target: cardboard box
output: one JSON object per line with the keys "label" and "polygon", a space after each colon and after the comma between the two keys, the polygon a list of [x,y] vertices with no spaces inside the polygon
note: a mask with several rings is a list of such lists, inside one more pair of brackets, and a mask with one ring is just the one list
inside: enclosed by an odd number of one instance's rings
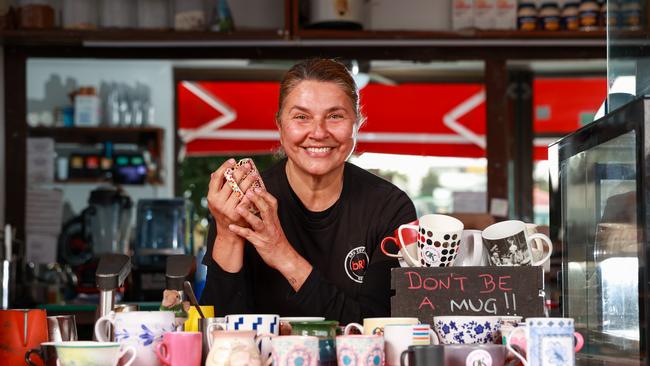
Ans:
{"label": "cardboard box", "polygon": [[495,15],[495,20],[494,29],[507,30],[517,30],[517,0],[496,0]]}
{"label": "cardboard box", "polygon": [[496,16],[496,0],[474,0],[474,28],[486,30],[495,28]]}
{"label": "cardboard box", "polygon": [[474,0],[452,0],[452,30],[459,30],[466,29],[474,27]]}

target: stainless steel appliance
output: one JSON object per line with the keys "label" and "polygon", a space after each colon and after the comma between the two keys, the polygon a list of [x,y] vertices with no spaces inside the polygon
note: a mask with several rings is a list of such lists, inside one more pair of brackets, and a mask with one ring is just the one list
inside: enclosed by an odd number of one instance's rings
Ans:
{"label": "stainless steel appliance", "polygon": [[551,165],[551,236],[562,247],[562,315],[574,318],[577,331],[582,333],[585,339],[585,348],[575,356],[578,364],[599,364],[603,362],[618,365],[650,365],[648,327],[650,285],[648,267],[650,240],[650,177],[648,168],[650,163],[650,98],[641,98],[582,128],[549,147],[549,161]]}
{"label": "stainless steel appliance", "polygon": [[[96,314],[96,320],[108,314],[115,307],[115,294],[118,289],[123,286],[125,280],[131,269],[131,261],[128,255],[120,254],[112,254],[108,253],[101,256],[95,275],[96,279],[96,285],[99,290],[100,296]],[[109,326],[107,327],[107,339],[112,333]]]}
{"label": "stainless steel appliance", "polygon": [[143,199],[138,201],[136,224],[136,233],[134,247],[134,282],[138,292],[133,294],[134,300],[145,301],[151,301],[160,300],[163,291],[166,287],[165,271],[168,256],[191,255],[193,251],[192,219],[193,213],[193,208],[190,202],[181,198],[174,199]]}

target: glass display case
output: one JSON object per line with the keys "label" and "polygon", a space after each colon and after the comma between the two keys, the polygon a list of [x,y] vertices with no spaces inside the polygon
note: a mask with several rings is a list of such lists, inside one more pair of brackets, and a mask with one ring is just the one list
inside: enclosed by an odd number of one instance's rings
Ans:
{"label": "glass display case", "polygon": [[650,301],[645,301],[649,294],[647,261],[648,253],[648,234],[650,219],[646,210],[650,195],[650,131],[645,127],[650,125],[650,98],[640,98],[563,138],[549,147],[549,158],[551,165],[551,237],[562,246],[562,316],[575,318],[576,330],[585,337],[585,347],[577,356],[578,364],[649,365],[646,315]]}

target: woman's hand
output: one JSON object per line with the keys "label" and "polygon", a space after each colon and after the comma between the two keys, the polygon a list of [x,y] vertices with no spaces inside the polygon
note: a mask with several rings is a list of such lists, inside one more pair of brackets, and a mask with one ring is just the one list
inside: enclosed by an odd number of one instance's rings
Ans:
{"label": "woman's hand", "polygon": [[266,264],[282,273],[296,292],[298,291],[311,272],[312,267],[303,257],[299,255],[288,241],[281,226],[277,211],[277,201],[271,194],[264,190],[257,188],[246,192],[246,198],[255,205],[260,212],[259,217],[248,211],[243,202],[236,209],[237,213],[246,220],[248,227],[235,224],[229,225],[229,229],[234,233],[244,238],[254,245],[257,251]]}
{"label": "woman's hand", "polygon": [[[214,261],[218,263],[224,271],[233,273],[237,272],[243,267],[243,255],[244,241],[241,237],[234,234],[227,227],[234,223],[241,225],[247,226],[246,220],[242,218],[236,210],[237,205],[241,202],[226,182],[224,175],[226,169],[234,167],[236,163],[234,159],[229,159],[214,172],[211,175],[207,197],[209,210],[215,220],[217,233],[211,255]],[[241,179],[252,168],[247,164],[237,169],[236,169],[233,175],[241,190],[244,192],[250,187],[257,177],[256,173],[249,174],[245,179]]]}

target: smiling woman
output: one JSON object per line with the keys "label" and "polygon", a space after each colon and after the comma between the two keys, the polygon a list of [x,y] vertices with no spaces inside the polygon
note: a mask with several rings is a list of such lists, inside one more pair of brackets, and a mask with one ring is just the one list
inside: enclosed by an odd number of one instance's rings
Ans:
{"label": "smiling woman", "polygon": [[[208,238],[210,256],[205,257],[204,262],[208,267],[208,276],[201,303],[214,305],[218,315],[237,313],[269,313],[290,316],[320,316],[344,322],[360,321],[364,317],[390,316],[390,268],[398,266],[395,260],[386,256],[378,249],[380,242],[400,225],[415,220],[415,208],[406,194],[388,182],[346,162],[354,149],[357,132],[364,120],[360,112],[358,90],[350,74],[342,64],[329,59],[310,59],[294,65],[286,74],[281,84],[278,112],[276,118],[281,143],[287,158],[261,174],[266,189],[251,187],[259,176],[248,163],[234,171],[233,177],[244,196],[241,201],[224,180],[223,173],[236,164],[232,159],[223,164],[211,177],[208,195],[208,206],[213,217]],[[254,205],[258,216],[247,210]]]}

